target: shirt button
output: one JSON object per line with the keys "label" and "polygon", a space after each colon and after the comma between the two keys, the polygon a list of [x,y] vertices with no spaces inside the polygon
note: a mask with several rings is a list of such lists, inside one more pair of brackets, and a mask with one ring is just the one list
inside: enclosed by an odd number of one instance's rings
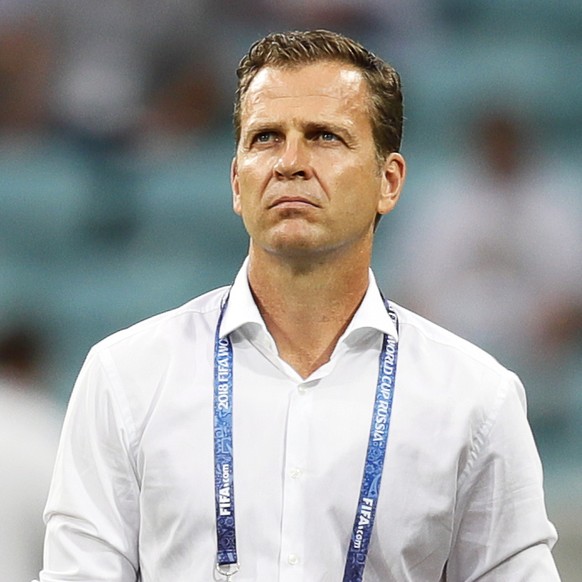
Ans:
{"label": "shirt button", "polygon": [[292,553],[288,555],[288,563],[291,565],[297,565],[299,562],[299,556],[296,556],[298,555]]}
{"label": "shirt button", "polygon": [[302,475],[303,471],[299,468],[292,468],[290,471],[290,477],[293,479],[299,479]]}
{"label": "shirt button", "polygon": [[308,388],[304,385],[300,385],[299,384],[298,389],[299,394],[303,395],[307,394],[308,390]]}

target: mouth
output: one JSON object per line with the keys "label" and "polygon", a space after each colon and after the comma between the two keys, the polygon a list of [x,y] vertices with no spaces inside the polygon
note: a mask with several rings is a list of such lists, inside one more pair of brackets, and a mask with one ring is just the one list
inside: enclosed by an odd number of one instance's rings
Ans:
{"label": "mouth", "polygon": [[268,205],[268,209],[279,208],[295,208],[314,207],[318,208],[320,206],[316,202],[308,198],[299,196],[283,196],[276,199]]}

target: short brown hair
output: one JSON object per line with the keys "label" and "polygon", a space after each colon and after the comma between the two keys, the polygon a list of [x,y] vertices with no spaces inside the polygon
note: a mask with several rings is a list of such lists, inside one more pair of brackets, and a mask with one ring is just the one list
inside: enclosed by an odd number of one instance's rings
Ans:
{"label": "short brown hair", "polygon": [[403,104],[400,77],[393,67],[366,49],[359,43],[340,34],[324,30],[316,30],[301,32],[273,33],[254,43],[240,62],[237,72],[238,82],[233,117],[236,143],[238,144],[241,134],[241,112],[242,102],[252,81],[260,70],[265,67],[283,68],[301,66],[323,61],[332,61],[345,63],[354,67],[360,71],[367,84],[370,94],[371,108],[370,112],[374,139],[378,155],[382,160],[390,153],[399,151],[402,139],[403,117]]}

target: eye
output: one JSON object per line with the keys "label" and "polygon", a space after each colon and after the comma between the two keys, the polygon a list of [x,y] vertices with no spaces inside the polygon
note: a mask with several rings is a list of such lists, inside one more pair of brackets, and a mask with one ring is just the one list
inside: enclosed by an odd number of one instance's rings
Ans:
{"label": "eye", "polygon": [[337,135],[331,132],[324,131],[319,134],[319,138],[323,141],[329,142],[336,141],[340,139]]}
{"label": "eye", "polygon": [[276,132],[270,131],[261,131],[254,135],[252,141],[254,143],[265,144],[276,140],[277,136]]}

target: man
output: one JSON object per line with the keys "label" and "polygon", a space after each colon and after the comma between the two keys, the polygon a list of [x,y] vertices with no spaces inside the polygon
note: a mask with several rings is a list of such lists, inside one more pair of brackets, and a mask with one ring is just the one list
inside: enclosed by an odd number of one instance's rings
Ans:
{"label": "man", "polygon": [[221,580],[256,581],[525,581],[559,580],[550,552],[556,534],[545,513],[540,463],[524,412],[523,390],[517,378],[483,352],[402,308],[385,302],[369,269],[373,234],[378,218],[394,209],[404,183],[405,163],[399,152],[403,103],[397,72],[349,39],[324,31],[270,35],[255,45],[241,63],[235,113],[237,148],[231,171],[235,211],[241,215],[250,236],[249,256],[231,288],[222,288],[108,338],[92,350],[81,373],[70,404],[46,513],[47,537],[42,582],[81,580],[166,582]]}

